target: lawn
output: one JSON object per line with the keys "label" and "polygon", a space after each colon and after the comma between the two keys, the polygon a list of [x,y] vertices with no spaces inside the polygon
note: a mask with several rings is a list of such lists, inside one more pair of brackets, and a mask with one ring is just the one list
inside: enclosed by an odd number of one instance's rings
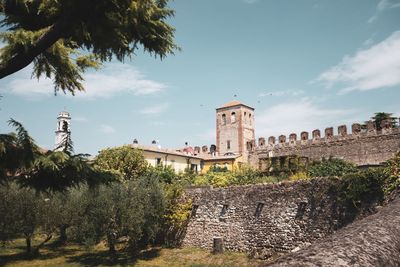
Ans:
{"label": "lawn", "polygon": [[[40,255],[34,258],[28,258],[24,251],[24,240],[19,239],[7,244],[3,247],[0,247],[0,266],[97,266],[110,266],[107,249],[104,245],[100,245],[90,248],[81,245],[71,244],[62,247],[58,247],[53,244],[46,246],[41,250]],[[217,255],[215,255],[206,250],[194,248],[153,248],[141,252],[138,256],[134,257],[130,256],[126,253],[120,252],[116,265],[145,267],[156,266],[166,266],[170,267],[179,266],[205,267],[230,266],[258,266],[261,262],[257,260],[249,259],[244,253],[227,252]],[[39,241],[35,240],[34,245]]]}

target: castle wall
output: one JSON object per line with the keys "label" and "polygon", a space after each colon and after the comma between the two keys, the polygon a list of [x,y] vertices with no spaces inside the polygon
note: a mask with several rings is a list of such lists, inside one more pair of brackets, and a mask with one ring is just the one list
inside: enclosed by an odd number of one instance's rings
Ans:
{"label": "castle wall", "polygon": [[344,223],[338,215],[340,208],[336,202],[336,197],[328,194],[329,182],[325,179],[315,179],[308,181],[302,181],[295,183],[267,184],[226,187],[228,188],[194,188],[186,190],[187,196],[193,200],[193,206],[192,215],[189,221],[186,234],[183,241],[183,245],[211,249],[213,245],[213,237],[223,237],[224,246],[227,250],[253,252],[262,257],[269,257],[274,254],[288,252],[296,248],[307,246],[315,240],[331,233]]}
{"label": "castle wall", "polygon": [[274,137],[269,137],[269,144],[259,145],[249,158],[249,162],[255,166],[262,166],[262,160],[267,158],[291,156],[295,155],[301,157],[305,157],[311,160],[318,160],[331,157],[340,158],[353,163],[359,166],[372,165],[378,165],[393,157],[395,153],[400,151],[400,128],[385,128],[380,131],[371,128],[367,131],[362,133],[356,124],[352,126],[353,134],[347,134],[347,130],[345,126],[340,126],[338,130],[338,135],[333,135],[333,128],[327,128],[325,131],[325,137],[321,139],[319,130],[313,131],[313,139],[308,139],[308,132],[302,132],[300,141],[295,135],[290,135],[288,142],[285,136],[280,136],[277,144]]}

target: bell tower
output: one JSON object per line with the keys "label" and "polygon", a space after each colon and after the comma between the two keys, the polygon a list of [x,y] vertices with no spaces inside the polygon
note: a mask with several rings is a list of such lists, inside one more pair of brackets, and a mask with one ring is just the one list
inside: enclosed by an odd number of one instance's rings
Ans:
{"label": "bell tower", "polygon": [[238,101],[232,101],[216,109],[216,133],[217,151],[220,156],[227,154],[243,155],[253,148],[248,146],[253,146],[255,138],[254,121],[254,108],[246,105]]}
{"label": "bell tower", "polygon": [[63,112],[60,112],[57,118],[57,128],[55,132],[56,136],[55,137],[55,144],[54,148],[56,151],[60,151],[64,149],[64,147],[62,147],[63,142],[67,136],[71,133],[70,124],[71,118],[69,113],[65,111],[61,111]]}

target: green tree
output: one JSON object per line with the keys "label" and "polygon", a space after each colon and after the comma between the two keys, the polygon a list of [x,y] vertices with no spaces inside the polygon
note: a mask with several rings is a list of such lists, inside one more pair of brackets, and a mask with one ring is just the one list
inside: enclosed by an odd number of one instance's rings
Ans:
{"label": "green tree", "polygon": [[341,177],[344,175],[357,172],[357,169],[355,165],[344,160],[336,158],[331,158],[329,159],[324,159],[321,161],[317,161],[313,162],[309,168],[308,172],[311,177]]}
{"label": "green tree", "polygon": [[109,148],[101,150],[95,161],[95,166],[102,169],[107,170],[111,170],[120,173],[125,180],[135,179],[144,174],[147,170],[148,165],[145,159],[141,150],[133,148],[129,146],[121,146],[123,147]]}
{"label": "green tree", "polygon": [[135,55],[135,51],[140,47],[152,55],[162,58],[178,49],[174,41],[174,28],[167,23],[167,19],[175,13],[167,7],[168,0],[99,0],[93,1],[71,0],[0,0],[0,14],[3,18],[2,25],[6,27],[6,31],[0,34],[0,39],[7,43],[0,51],[0,79],[12,74],[33,63],[33,71],[32,76],[38,78],[44,75],[53,79],[55,88],[55,93],[60,90],[73,93],[84,89],[81,82],[83,72],[89,68],[98,68],[101,62],[109,61],[114,58],[120,61]]}
{"label": "green tree", "polygon": [[96,168],[91,165],[86,157],[89,155],[79,154],[73,155],[71,146],[67,145],[63,151],[46,151],[38,147],[26,129],[17,121],[11,119],[8,123],[16,128],[16,133],[4,134],[0,134],[0,182],[5,182],[13,180],[24,186],[34,188],[39,191],[63,191],[73,186],[77,186],[83,183],[86,183],[91,186],[100,183],[106,183],[116,178],[115,173]]}
{"label": "green tree", "polygon": [[[374,114],[374,115],[371,119],[375,125],[375,126],[377,130],[381,130],[382,129],[381,125],[382,121],[387,120],[389,120],[390,121],[393,128],[398,127],[398,118],[394,117],[393,118],[393,113],[379,112],[375,113]],[[365,122],[366,123],[362,126],[365,130],[367,126],[365,125],[369,122]]]}
{"label": "green tree", "polygon": [[79,240],[91,245],[106,239],[111,259],[115,259],[116,255],[116,243],[124,236],[125,244],[130,247],[131,251],[135,252],[140,248],[154,241],[156,234],[160,228],[162,216],[164,211],[164,198],[162,189],[156,177],[142,176],[135,180],[129,180],[124,183],[115,182],[107,186],[100,186],[95,189],[89,189],[82,200],[81,204],[85,211],[80,222],[73,227],[74,236]]}

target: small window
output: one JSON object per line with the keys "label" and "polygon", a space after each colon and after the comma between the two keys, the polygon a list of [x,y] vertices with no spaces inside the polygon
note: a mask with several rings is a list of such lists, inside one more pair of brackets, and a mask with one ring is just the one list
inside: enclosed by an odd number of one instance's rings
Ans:
{"label": "small window", "polygon": [[156,158],[156,166],[160,166],[161,164],[161,158]]}
{"label": "small window", "polygon": [[252,122],[252,116],[253,115],[249,114],[249,123],[251,126]]}
{"label": "small window", "polygon": [[256,209],[255,213],[255,217],[257,218],[261,215],[264,205],[264,203],[258,203]]}
{"label": "small window", "polygon": [[224,204],[222,208],[220,213],[220,217],[221,217],[225,216],[228,209],[228,205]]}
{"label": "small window", "polygon": [[195,217],[197,213],[197,211],[199,207],[198,205],[193,205],[192,208],[191,213],[191,217]]}
{"label": "small window", "polygon": [[229,139],[227,142],[227,149],[230,150],[231,148],[231,144]]}
{"label": "small window", "polygon": [[222,114],[222,125],[226,125],[226,115],[224,114]]}
{"label": "small window", "polygon": [[236,121],[236,114],[237,113],[233,112],[231,114],[231,123],[235,123]]}

